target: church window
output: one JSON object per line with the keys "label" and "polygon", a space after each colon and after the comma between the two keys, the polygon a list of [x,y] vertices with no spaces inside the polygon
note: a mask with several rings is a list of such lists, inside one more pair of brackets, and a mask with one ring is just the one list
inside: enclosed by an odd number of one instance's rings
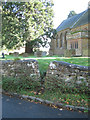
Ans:
{"label": "church window", "polygon": [[56,49],[58,46],[58,39],[56,39]]}
{"label": "church window", "polygon": [[71,50],[72,48],[72,42],[71,44]]}
{"label": "church window", "polygon": [[57,35],[56,42],[56,48],[60,47],[59,46],[59,39]]}
{"label": "church window", "polygon": [[77,43],[75,41],[75,50],[77,47]]}
{"label": "church window", "polygon": [[60,39],[60,49],[63,45],[63,37],[61,32]]}
{"label": "church window", "polygon": [[78,41],[77,43],[77,50],[78,48]]}
{"label": "church window", "polygon": [[66,37],[67,33],[66,31],[64,38],[65,36],[64,40],[65,38],[65,47],[67,50],[67,42]]}
{"label": "church window", "polygon": [[71,49],[78,49],[78,42],[71,42]]}

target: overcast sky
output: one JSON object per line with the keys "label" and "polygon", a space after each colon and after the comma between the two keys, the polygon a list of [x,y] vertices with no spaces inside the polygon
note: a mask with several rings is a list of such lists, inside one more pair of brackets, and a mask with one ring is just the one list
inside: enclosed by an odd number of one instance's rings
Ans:
{"label": "overcast sky", "polygon": [[54,4],[54,8],[53,6],[54,12],[54,28],[58,27],[61,22],[66,19],[70,11],[74,10],[77,14],[78,13],[82,12],[88,8],[88,3],[90,0],[53,0]]}

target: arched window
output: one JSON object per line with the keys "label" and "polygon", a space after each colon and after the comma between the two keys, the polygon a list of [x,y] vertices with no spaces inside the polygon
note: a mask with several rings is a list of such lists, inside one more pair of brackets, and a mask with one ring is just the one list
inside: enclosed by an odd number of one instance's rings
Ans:
{"label": "arched window", "polygon": [[77,50],[78,48],[78,41],[77,43]]}
{"label": "arched window", "polygon": [[63,45],[63,36],[61,32],[60,37],[60,49]]}
{"label": "arched window", "polygon": [[73,47],[72,46],[72,42],[71,45],[71,50]]}
{"label": "arched window", "polygon": [[65,47],[67,50],[67,42],[66,38],[67,32],[65,32]]}
{"label": "arched window", "polygon": [[56,48],[58,48],[58,36],[57,34],[56,41]]}

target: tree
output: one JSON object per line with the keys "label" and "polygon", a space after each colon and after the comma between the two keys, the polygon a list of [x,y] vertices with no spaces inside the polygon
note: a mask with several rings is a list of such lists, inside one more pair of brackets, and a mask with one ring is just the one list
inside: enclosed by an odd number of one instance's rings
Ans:
{"label": "tree", "polygon": [[[50,37],[50,32],[52,31],[53,25],[53,19],[52,21],[53,15],[53,10],[52,8],[53,4],[52,0],[35,0],[37,1],[23,2],[3,2],[2,5],[3,10],[2,15],[2,37],[3,35],[2,45],[5,45],[8,49],[13,48],[15,48],[23,45],[26,44],[26,47],[25,52],[30,53],[28,52],[32,52],[32,50],[33,46],[39,43],[43,44],[44,42],[46,43],[47,38]],[[43,39],[43,42],[42,42],[42,38],[44,38],[45,38],[45,40]]]}
{"label": "tree", "polygon": [[[14,47],[15,48],[22,45],[23,41],[23,36],[27,33],[24,33],[24,31],[23,27],[25,27],[24,23],[22,22],[26,22],[22,19],[22,14],[19,13],[23,10],[22,4],[23,6],[23,3],[16,3],[10,2],[4,3],[6,2],[2,3],[3,12],[2,13],[2,45],[3,45],[7,46],[5,47],[9,49]],[[19,9],[21,8],[22,10]]]}
{"label": "tree", "polygon": [[70,11],[69,16],[68,14],[68,18],[72,17],[72,16],[76,15],[76,12],[74,11]]}

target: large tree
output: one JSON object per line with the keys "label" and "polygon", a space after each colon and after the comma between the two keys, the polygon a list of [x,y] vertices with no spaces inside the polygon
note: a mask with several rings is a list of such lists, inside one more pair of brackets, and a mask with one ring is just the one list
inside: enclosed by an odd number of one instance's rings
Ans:
{"label": "large tree", "polygon": [[[9,49],[18,47],[24,45],[22,44],[26,44],[26,47],[25,52],[30,53],[28,52],[32,52],[32,49],[34,45],[40,44],[45,45],[44,43],[46,43],[47,39],[51,37],[51,33],[53,26],[53,19],[52,21],[53,15],[53,10],[52,8],[53,4],[52,0],[34,0],[36,1],[24,2],[3,2],[2,5],[2,34],[3,38],[2,41],[2,45],[4,45]],[[43,37],[43,41],[42,39]]]}
{"label": "large tree", "polygon": [[72,16],[76,15],[76,12],[74,11],[70,11],[69,16],[68,14],[68,18],[72,17]]}

